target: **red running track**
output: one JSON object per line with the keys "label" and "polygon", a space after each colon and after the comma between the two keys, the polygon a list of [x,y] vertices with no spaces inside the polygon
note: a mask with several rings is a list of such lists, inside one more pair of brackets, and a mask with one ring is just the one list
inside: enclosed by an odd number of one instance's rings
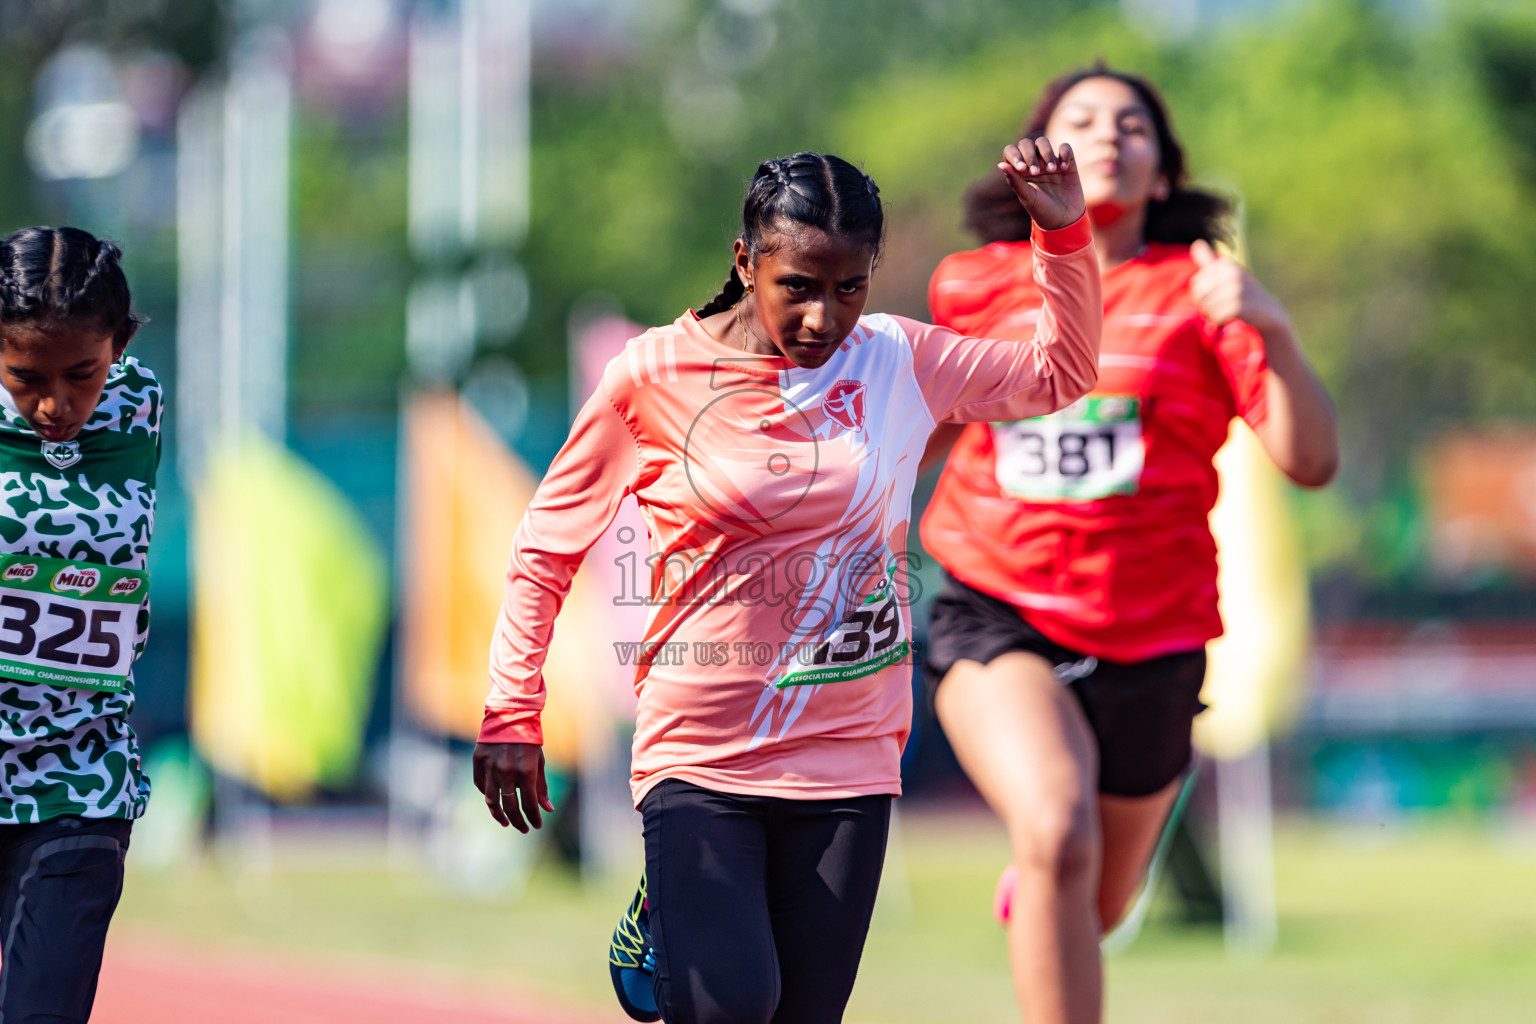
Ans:
{"label": "red running track", "polygon": [[276,955],[216,952],[124,931],[114,931],[109,941],[92,1019],[93,1024],[422,1024],[617,1024],[628,1020],[616,1007],[610,1015],[570,1010],[513,991],[499,997],[486,988],[475,989],[420,969],[391,967],[322,966],[314,961]]}

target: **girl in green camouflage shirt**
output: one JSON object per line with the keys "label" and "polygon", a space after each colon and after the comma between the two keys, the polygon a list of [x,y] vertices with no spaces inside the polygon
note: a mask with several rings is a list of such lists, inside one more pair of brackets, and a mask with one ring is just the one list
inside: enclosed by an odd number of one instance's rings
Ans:
{"label": "girl in green camouflage shirt", "polygon": [[154,375],[123,352],[138,326],[117,247],[74,228],[27,228],[0,240],[0,660],[0,1021],[86,1021],[93,1002],[107,928],[121,892],[124,859],[132,821],[144,812],[149,792],[136,740],[126,721],[134,701],[132,667],[146,640],[149,616],[146,558],[152,530],[163,396]]}

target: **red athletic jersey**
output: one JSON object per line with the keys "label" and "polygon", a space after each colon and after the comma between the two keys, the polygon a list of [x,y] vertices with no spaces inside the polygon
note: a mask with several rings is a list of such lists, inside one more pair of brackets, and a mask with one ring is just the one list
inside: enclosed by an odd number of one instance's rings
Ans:
{"label": "red athletic jersey", "polygon": [[[1264,420],[1266,363],[1262,339],[1254,328],[1237,320],[1219,328],[1203,317],[1188,292],[1196,267],[1186,246],[1151,244],[1140,256],[1103,274],[1105,313],[1098,384],[1090,396],[1055,416],[1006,424],[972,423],[955,445],[921,525],[922,543],[956,579],[1012,603],[1030,623],[1057,643],[1122,664],[1201,647],[1223,631],[1217,607],[1217,557],[1207,518],[1219,491],[1213,460],[1237,414],[1256,427]],[[967,335],[1029,338],[1042,301],[1031,276],[1032,248],[1026,243],[996,243],[944,259],[929,285],[933,320]]]}

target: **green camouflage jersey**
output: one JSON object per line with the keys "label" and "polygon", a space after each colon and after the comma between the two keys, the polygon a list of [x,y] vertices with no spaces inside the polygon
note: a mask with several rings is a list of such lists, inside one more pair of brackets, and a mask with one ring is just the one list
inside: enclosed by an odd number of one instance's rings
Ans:
{"label": "green camouflage jersey", "polygon": [[[131,357],[114,364],[95,412],[73,442],[45,442],[23,421],[9,393],[0,387],[0,554],[55,558],[144,571],[153,527],[163,396],[155,376]],[[135,701],[132,674],[120,693],[0,677],[0,824],[36,822],[62,816],[135,818],[143,813],[150,793],[135,736],[126,721]],[[133,650],[135,658],[142,652],[149,626],[148,588],[138,608]],[[0,619],[0,644],[8,634],[5,618]]]}

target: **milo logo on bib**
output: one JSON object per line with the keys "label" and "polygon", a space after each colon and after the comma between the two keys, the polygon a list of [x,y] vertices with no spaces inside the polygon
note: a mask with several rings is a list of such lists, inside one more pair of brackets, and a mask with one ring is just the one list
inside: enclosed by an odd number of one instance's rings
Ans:
{"label": "milo logo on bib", "polygon": [[51,589],[56,593],[75,592],[83,595],[88,594],[98,586],[101,577],[99,570],[70,566],[56,573],[51,584]]}
{"label": "milo logo on bib", "polygon": [[15,555],[0,557],[0,675],[24,682],[119,692],[125,686],[135,655],[136,625],[148,578],[144,572],[123,568],[76,564],[64,559]]}

